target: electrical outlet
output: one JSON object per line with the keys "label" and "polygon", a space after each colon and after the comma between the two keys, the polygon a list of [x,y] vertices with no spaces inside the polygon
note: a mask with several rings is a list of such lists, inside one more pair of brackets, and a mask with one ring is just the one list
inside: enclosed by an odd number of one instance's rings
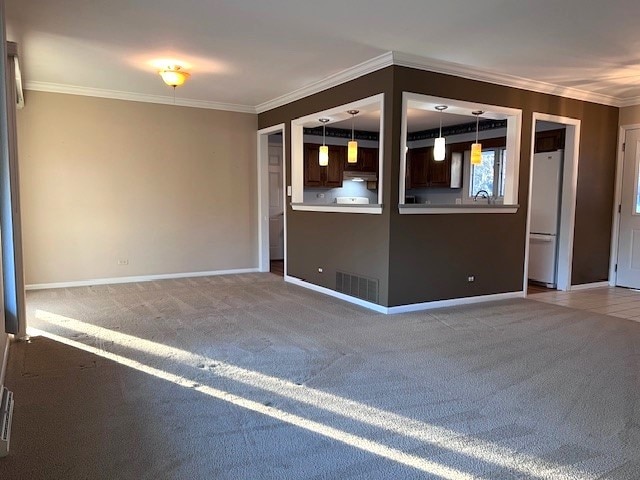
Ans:
{"label": "electrical outlet", "polygon": [[322,267],[318,267],[318,271],[319,273],[323,273],[323,269]]}
{"label": "electrical outlet", "polygon": [[117,262],[118,265],[128,265],[129,263],[128,259],[119,259]]}
{"label": "electrical outlet", "polygon": [[469,283],[471,283],[475,281],[475,276],[473,275],[468,276],[468,279],[467,279]]}

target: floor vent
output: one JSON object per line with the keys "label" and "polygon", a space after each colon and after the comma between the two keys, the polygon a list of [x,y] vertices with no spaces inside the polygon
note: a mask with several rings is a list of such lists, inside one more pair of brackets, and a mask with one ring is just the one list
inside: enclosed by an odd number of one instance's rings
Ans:
{"label": "floor vent", "polygon": [[10,439],[13,410],[14,404],[13,393],[6,388],[3,388],[0,404],[0,457],[8,456]]}
{"label": "floor vent", "polygon": [[336,291],[374,303],[378,303],[378,280],[338,271],[336,273]]}

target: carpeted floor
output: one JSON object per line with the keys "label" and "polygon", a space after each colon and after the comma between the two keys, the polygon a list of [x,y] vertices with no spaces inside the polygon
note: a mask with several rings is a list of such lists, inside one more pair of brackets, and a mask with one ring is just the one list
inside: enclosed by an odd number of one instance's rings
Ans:
{"label": "carpeted floor", "polygon": [[0,479],[346,479],[463,478],[640,479],[640,323],[527,300],[516,300],[387,317],[286,283],[273,274],[251,274],[119,285],[29,292],[28,299],[30,326],[43,332],[29,342],[12,345],[7,383],[16,398],[11,455],[0,461]]}

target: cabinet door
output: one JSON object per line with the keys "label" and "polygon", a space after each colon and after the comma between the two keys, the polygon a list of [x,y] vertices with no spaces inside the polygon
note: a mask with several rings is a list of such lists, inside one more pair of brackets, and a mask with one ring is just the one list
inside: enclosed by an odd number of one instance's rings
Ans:
{"label": "cabinet door", "polygon": [[325,170],[324,182],[324,186],[329,188],[342,187],[343,179],[343,172],[346,155],[346,147],[338,146],[329,146],[329,163],[327,167],[320,167]]}
{"label": "cabinet door", "polygon": [[319,166],[319,145],[311,144],[304,144],[304,187],[320,187],[323,185],[322,170],[327,168]]}
{"label": "cabinet door", "polygon": [[428,167],[429,163],[428,156],[429,150],[426,146],[421,148],[410,149],[408,153],[409,166],[408,170],[409,174],[409,181],[407,182],[410,186],[410,188],[423,188],[428,186]]}
{"label": "cabinet door", "polygon": [[377,173],[378,169],[378,149],[372,148],[359,148],[358,162],[361,171],[366,172]]}
{"label": "cabinet door", "polygon": [[535,137],[535,143],[534,152],[536,153],[556,151],[564,148],[565,138],[565,129],[557,129],[549,131],[536,132]]}
{"label": "cabinet door", "polygon": [[447,146],[444,161],[435,161],[433,155],[433,148],[429,147],[428,156],[429,169],[428,174],[428,178],[429,186],[436,187],[450,187],[451,175],[451,147]]}

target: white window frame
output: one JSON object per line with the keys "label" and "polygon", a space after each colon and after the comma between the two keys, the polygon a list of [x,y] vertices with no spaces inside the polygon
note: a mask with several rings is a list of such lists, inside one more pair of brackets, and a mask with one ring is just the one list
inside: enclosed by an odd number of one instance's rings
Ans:
{"label": "white window frame", "polygon": [[[497,154],[494,158],[494,175],[493,186],[494,193],[490,199],[477,198],[475,201],[471,193],[472,172],[474,167],[470,161],[470,151],[465,152],[464,159],[463,182],[463,203],[504,204],[504,195],[496,195],[495,192],[499,190],[500,182],[499,178],[500,172],[495,170],[496,162],[502,163],[502,151],[506,150],[506,147],[492,147],[488,148],[483,148],[482,151],[493,151]],[[506,171],[505,173],[505,194],[506,192]]]}
{"label": "white window frame", "polygon": [[[291,122],[291,177],[292,187],[291,206],[292,210],[307,211],[349,213],[372,214],[382,214],[383,184],[384,134],[384,92],[373,96],[301,117]],[[304,204],[304,125],[312,122],[317,122],[319,118],[340,118],[345,115],[348,110],[360,110],[375,105],[380,110],[378,176],[378,203],[365,205],[309,204]]]}
{"label": "white window frame", "polygon": [[[463,101],[408,92],[403,92],[402,99],[402,117],[400,147],[399,208],[400,214],[485,213],[516,213],[518,209],[518,195],[522,116],[522,110],[507,107]],[[485,203],[472,205],[464,202],[468,192],[469,174],[467,154],[465,152],[465,172],[462,180],[467,182],[463,187],[463,205],[457,205],[427,206],[423,205],[405,204],[407,164],[406,160],[407,140],[407,108],[419,108],[432,111],[436,105],[448,105],[448,112],[471,116],[473,111],[480,110],[485,111],[484,118],[507,118],[506,148],[507,152],[507,169],[505,177],[505,192],[503,201],[497,204],[489,205]]]}

